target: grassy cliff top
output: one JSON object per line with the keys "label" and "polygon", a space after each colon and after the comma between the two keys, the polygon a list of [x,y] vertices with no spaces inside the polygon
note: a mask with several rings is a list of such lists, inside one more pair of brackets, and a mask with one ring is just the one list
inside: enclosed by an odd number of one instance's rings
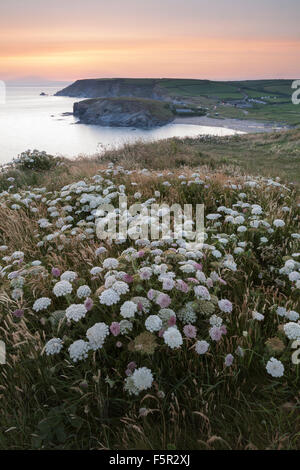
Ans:
{"label": "grassy cliff top", "polygon": [[292,182],[300,187],[300,129],[262,134],[237,135],[228,137],[200,136],[196,138],[173,138],[146,143],[141,141],[133,144],[126,144],[121,148],[107,151],[92,158],[82,157],[76,160],[62,159],[66,164],[53,167],[51,159],[44,169],[51,171],[45,173],[37,168],[33,171],[22,170],[12,167],[7,171],[0,172],[0,192],[7,189],[12,184],[8,181],[8,177],[15,178],[14,184],[19,188],[27,186],[45,186],[51,189],[55,188],[57,184],[68,184],[70,176],[76,174],[79,178],[89,174],[90,169],[94,170],[95,166],[112,161],[123,166],[128,169],[148,168],[152,170],[170,170],[178,168],[203,166],[215,171],[236,171],[268,177],[278,177],[287,182]]}
{"label": "grassy cliff top", "polygon": [[272,79],[266,80],[218,81],[191,79],[182,79],[164,78],[160,79],[148,78],[143,79],[139,78],[97,78],[78,80],[58,93],[58,95],[79,97],[116,96],[132,96],[151,98],[157,98],[205,107],[210,114],[214,116],[217,114],[219,118],[227,118],[250,119],[283,123],[293,126],[300,125],[300,107],[292,104],[292,95],[295,90],[291,89],[293,79],[280,80]]}

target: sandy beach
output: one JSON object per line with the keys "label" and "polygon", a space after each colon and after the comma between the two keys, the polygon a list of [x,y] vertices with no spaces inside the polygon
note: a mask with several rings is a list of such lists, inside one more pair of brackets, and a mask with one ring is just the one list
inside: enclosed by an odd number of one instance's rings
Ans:
{"label": "sandy beach", "polygon": [[179,117],[172,121],[176,124],[188,124],[206,126],[227,128],[242,132],[248,133],[271,132],[282,130],[288,130],[290,126],[284,126],[278,123],[263,122],[259,122],[250,120],[242,120],[226,118],[224,119],[217,119],[205,116],[197,116],[193,117]]}

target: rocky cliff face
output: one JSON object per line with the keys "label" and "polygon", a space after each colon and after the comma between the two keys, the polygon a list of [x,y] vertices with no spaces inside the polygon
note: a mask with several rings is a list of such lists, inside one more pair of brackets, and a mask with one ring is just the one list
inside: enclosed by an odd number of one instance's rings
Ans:
{"label": "rocky cliff face", "polygon": [[80,122],[88,124],[97,124],[103,126],[127,127],[146,128],[150,128],[167,124],[173,120],[174,116],[168,104],[157,101],[144,99],[132,98],[96,98],[82,101],[74,104],[73,111],[75,116],[79,118]]}
{"label": "rocky cliff face", "polygon": [[152,79],[87,79],[83,80],[78,80],[69,86],[56,93],[57,96],[66,96],[84,98],[113,97],[137,97],[160,100],[165,98],[163,90],[162,91],[158,84],[158,80]]}

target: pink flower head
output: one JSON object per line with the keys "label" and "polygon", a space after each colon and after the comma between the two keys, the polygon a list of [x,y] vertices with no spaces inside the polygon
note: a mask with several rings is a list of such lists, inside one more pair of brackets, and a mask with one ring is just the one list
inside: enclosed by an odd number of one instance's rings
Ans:
{"label": "pink flower head", "polygon": [[175,316],[171,316],[168,321],[168,326],[171,327],[175,325],[176,323],[176,318]]}
{"label": "pink flower head", "polygon": [[167,278],[163,280],[163,289],[165,290],[169,290],[173,289],[174,285],[175,285],[175,281],[173,279]]}
{"label": "pink flower head", "polygon": [[233,308],[233,306],[231,302],[227,299],[222,299],[218,301],[218,305],[221,311],[225,312],[226,313],[231,313]]}
{"label": "pink flower head", "polygon": [[207,283],[208,288],[214,287],[213,286],[213,280],[209,278],[208,278],[206,283]]}
{"label": "pink flower head", "polygon": [[132,361],[133,362],[130,362],[127,366],[128,369],[132,371],[134,371],[136,369],[137,365],[136,363]]}
{"label": "pink flower head", "polygon": [[158,334],[159,337],[162,337],[165,331],[165,329],[161,329]]}
{"label": "pink flower head", "polygon": [[186,325],[185,324],[183,331],[187,338],[195,338],[196,336],[197,331],[196,327],[190,324]]}
{"label": "pink flower head", "polygon": [[186,279],[188,280],[187,281],[195,284],[199,284],[199,280],[195,278],[190,277]]}
{"label": "pink flower head", "polygon": [[110,326],[110,330],[113,335],[114,336],[118,336],[120,333],[120,324],[117,322],[113,322]]}
{"label": "pink flower head", "polygon": [[116,344],[117,349],[118,348],[121,348],[122,346],[122,342],[118,341]]}
{"label": "pink flower head", "polygon": [[188,285],[182,280],[178,280],[176,285],[176,289],[182,292],[187,293],[189,289]]}
{"label": "pink flower head", "polygon": [[227,333],[227,329],[225,325],[222,325],[220,328],[221,331],[223,335],[226,335]]}
{"label": "pink flower head", "polygon": [[128,368],[128,369],[125,370],[125,375],[127,376],[131,376],[133,373],[133,371]]}
{"label": "pink flower head", "polygon": [[228,367],[230,367],[232,364],[234,360],[234,358],[232,354],[228,354],[227,356],[226,354],[225,361],[225,365]]}
{"label": "pink flower head", "polygon": [[222,332],[221,328],[217,327],[218,326],[214,326],[210,329],[209,333],[212,340],[217,342],[220,341],[220,340],[222,336]]}
{"label": "pink flower head", "polygon": [[61,272],[58,268],[53,267],[51,271],[52,275],[57,278],[60,276]]}
{"label": "pink flower head", "polygon": [[201,263],[194,263],[194,267],[198,270],[202,270],[203,267]]}
{"label": "pink flower head", "polygon": [[14,316],[18,318],[21,318],[24,314],[24,310],[22,309],[17,309],[11,314]]}
{"label": "pink flower head", "polygon": [[129,275],[130,274],[125,274],[123,277],[123,281],[127,283],[128,283],[128,284],[133,282],[133,276]]}
{"label": "pink flower head", "polygon": [[139,311],[142,312],[143,310],[143,306],[142,302],[138,302],[137,306]]}
{"label": "pink flower head", "polygon": [[140,250],[137,254],[139,258],[143,257],[145,254],[146,253],[142,250]]}
{"label": "pink flower head", "polygon": [[166,308],[170,305],[171,301],[171,297],[170,299],[169,295],[162,293],[160,293],[157,298],[156,301],[157,304],[162,308]]}
{"label": "pink flower head", "polygon": [[204,300],[210,300],[211,297],[210,296],[208,289],[204,286],[197,286],[193,288],[195,289],[194,290],[196,297],[199,297]]}
{"label": "pink flower head", "polygon": [[88,312],[89,311],[92,309],[94,304],[92,299],[90,298],[86,298],[85,303],[84,301],[84,305]]}
{"label": "pink flower head", "polygon": [[152,289],[150,289],[147,294],[147,298],[150,300],[153,300],[155,296],[155,291]]}

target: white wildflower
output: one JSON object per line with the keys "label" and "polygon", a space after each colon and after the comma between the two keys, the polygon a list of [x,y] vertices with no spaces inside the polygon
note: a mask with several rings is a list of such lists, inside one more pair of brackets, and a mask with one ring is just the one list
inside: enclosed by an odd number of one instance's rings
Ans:
{"label": "white wildflower", "polygon": [[263,321],[264,319],[264,315],[256,311],[253,311],[252,314],[252,316],[254,320]]}
{"label": "white wildflower", "polygon": [[71,282],[65,281],[64,280],[56,283],[53,289],[53,292],[56,297],[66,296],[72,292],[72,284],[69,283]]}
{"label": "white wildflower", "polygon": [[119,294],[117,295],[122,295],[128,293],[129,291],[129,287],[127,283],[122,281],[117,281],[112,284],[112,289],[114,290]]}
{"label": "white wildflower", "polygon": [[47,297],[41,297],[35,301],[33,306],[33,310],[37,312],[42,310],[46,310],[50,305],[51,303],[51,299]]}
{"label": "white wildflower", "polygon": [[72,361],[75,362],[82,360],[88,357],[88,352],[90,349],[90,345],[89,343],[84,341],[85,340],[78,340],[73,343],[70,346],[68,350]]}
{"label": "white wildflower", "polygon": [[291,340],[300,339],[300,324],[293,322],[289,322],[284,325],[284,331],[287,337]]}
{"label": "white wildflower", "polygon": [[195,349],[197,353],[197,354],[201,355],[206,353],[208,351],[209,347],[210,346],[208,342],[204,340],[200,340],[202,341],[197,341],[195,345]]}
{"label": "white wildflower", "polygon": [[118,267],[119,263],[117,259],[113,258],[108,258],[103,261],[103,268],[111,270],[112,269],[116,269]]}
{"label": "white wildflower", "polygon": [[63,281],[73,282],[78,276],[76,272],[72,271],[66,271],[60,276],[60,280]]}
{"label": "white wildflower", "polygon": [[153,376],[151,370],[145,367],[136,368],[132,376],[132,379],[135,386],[139,391],[147,390],[147,389],[151,388],[153,381]]}
{"label": "white wildflower", "polygon": [[171,349],[178,348],[183,344],[183,341],[182,336],[178,329],[175,327],[170,327],[164,332],[163,337],[165,342]]}
{"label": "white wildflower", "polygon": [[266,366],[266,369],[269,374],[273,377],[282,377],[284,373],[284,367],[281,361],[280,361],[273,357],[271,357]]}
{"label": "white wildflower", "polygon": [[77,322],[82,318],[84,318],[87,312],[87,310],[84,304],[71,304],[66,310],[66,315],[67,319],[76,321]]}
{"label": "white wildflower", "polygon": [[126,303],[125,301],[121,307],[120,312],[120,313],[123,318],[129,318],[134,317],[135,313],[136,313],[138,308],[137,304],[132,301],[126,301]]}
{"label": "white wildflower", "polygon": [[81,285],[77,290],[77,297],[80,298],[86,298],[90,296],[91,292],[91,291],[90,287],[86,285]]}
{"label": "white wildflower", "polygon": [[108,337],[109,333],[109,328],[105,323],[101,322],[102,323],[97,323],[92,327],[88,329],[86,335],[89,341],[91,348],[95,351],[98,349],[102,348],[104,342],[107,335]]}
{"label": "white wildflower", "polygon": [[47,355],[51,355],[58,354],[61,350],[63,346],[63,341],[59,338],[53,338],[47,342],[45,346],[45,351]]}
{"label": "white wildflower", "polygon": [[145,326],[148,331],[153,332],[159,331],[162,327],[162,322],[161,318],[157,315],[151,315],[146,319],[145,324]]}
{"label": "white wildflower", "polygon": [[119,294],[113,289],[111,288],[104,290],[99,297],[100,304],[107,305],[105,306],[110,306],[115,304],[119,302],[120,298]]}

